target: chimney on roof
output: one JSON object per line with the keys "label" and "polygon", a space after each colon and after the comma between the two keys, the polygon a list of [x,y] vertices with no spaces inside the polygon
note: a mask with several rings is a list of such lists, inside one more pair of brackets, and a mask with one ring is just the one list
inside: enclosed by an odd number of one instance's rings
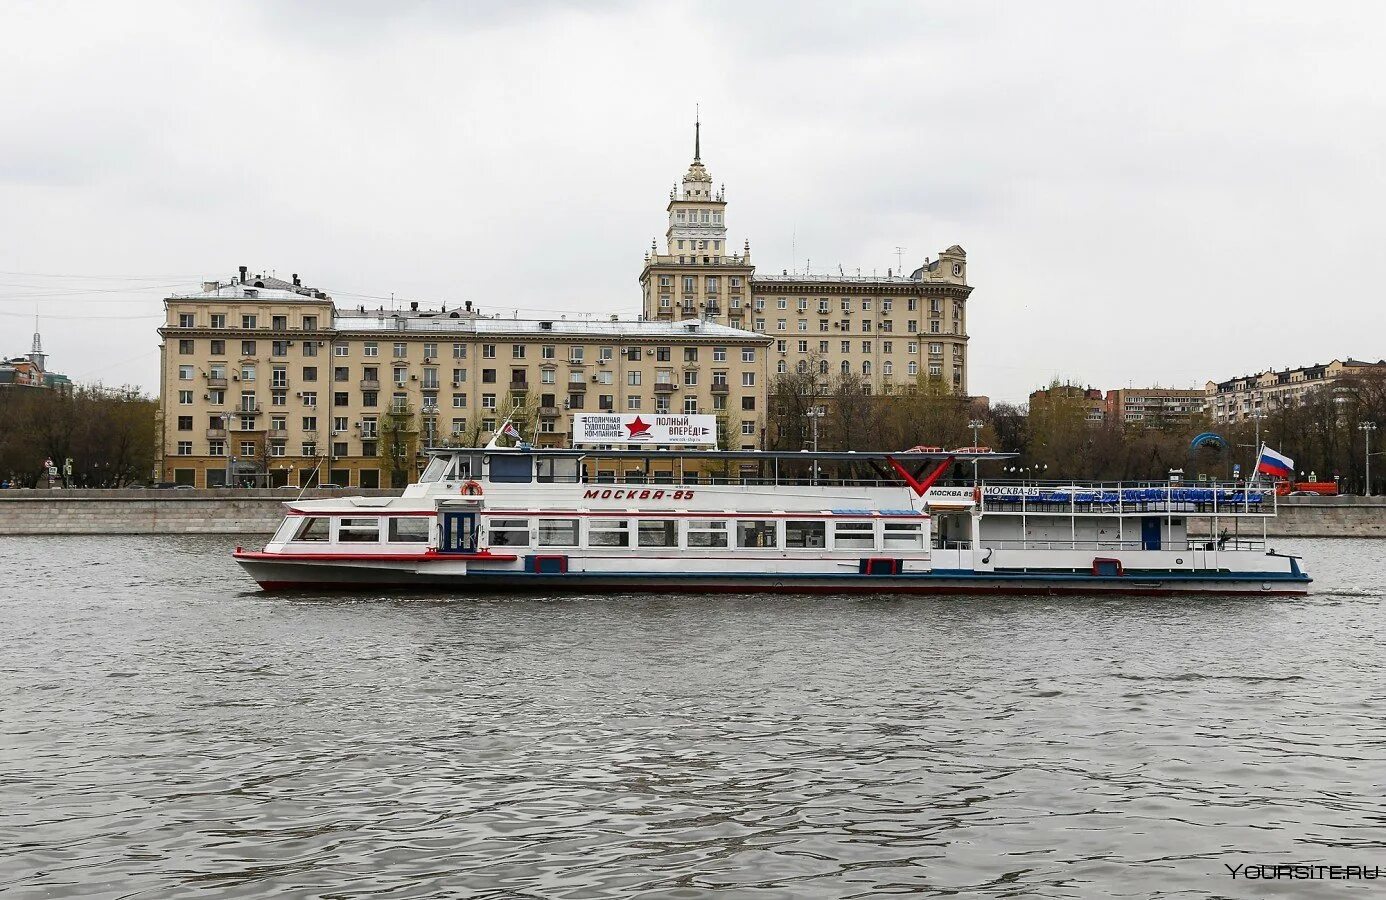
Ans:
{"label": "chimney on roof", "polygon": [[471,312],[473,307],[472,301],[468,300],[469,301],[465,301],[465,307],[466,311]]}
{"label": "chimney on roof", "polygon": [[419,307],[418,301],[414,301],[410,303],[410,307],[411,311],[417,312]]}
{"label": "chimney on roof", "polygon": [[295,272],[292,276],[292,282],[294,286],[301,286],[299,275]]}
{"label": "chimney on roof", "polygon": [[247,280],[248,267],[242,264],[239,268],[239,283],[245,284]]}

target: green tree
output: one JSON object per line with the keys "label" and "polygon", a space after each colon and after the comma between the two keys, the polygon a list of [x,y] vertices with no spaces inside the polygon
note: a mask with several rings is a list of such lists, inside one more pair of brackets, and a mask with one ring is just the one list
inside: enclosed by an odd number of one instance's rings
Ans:
{"label": "green tree", "polygon": [[416,471],[416,463],[419,446],[419,424],[414,410],[407,403],[391,405],[381,418],[380,431],[380,451],[386,470],[389,474],[392,487],[405,487],[412,481]]}

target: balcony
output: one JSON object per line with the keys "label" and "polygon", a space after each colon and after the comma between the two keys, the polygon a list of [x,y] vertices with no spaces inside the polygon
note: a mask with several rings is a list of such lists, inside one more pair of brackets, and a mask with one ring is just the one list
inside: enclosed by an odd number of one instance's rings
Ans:
{"label": "balcony", "polygon": [[530,387],[530,383],[526,381],[515,381],[510,383],[509,388],[510,392],[527,392]]}
{"label": "balcony", "polygon": [[227,436],[227,430],[223,428],[208,428],[206,431],[206,438],[209,440],[224,440]]}
{"label": "balcony", "polygon": [[677,387],[677,385],[671,382],[656,382],[654,386],[655,393],[672,393]]}
{"label": "balcony", "polygon": [[362,379],[359,383],[361,390],[368,390],[379,391],[381,388],[381,382],[377,379]]}
{"label": "balcony", "polygon": [[227,387],[228,381],[226,377],[208,377],[208,388],[218,388],[223,389]]}
{"label": "balcony", "polygon": [[705,313],[708,315],[721,315],[723,308],[716,304],[708,304],[705,308]]}
{"label": "balcony", "polygon": [[541,417],[556,417],[560,415],[561,411],[557,406],[540,406],[538,410],[538,415]]}
{"label": "balcony", "polygon": [[714,394],[728,394],[730,389],[729,383],[720,383],[714,382],[711,386],[711,392]]}
{"label": "balcony", "polygon": [[269,428],[267,434],[268,438],[273,439],[287,439],[288,435],[287,429],[279,428]]}
{"label": "balcony", "polygon": [[587,384],[584,380],[583,382],[569,382],[566,389],[570,392],[586,392],[587,388]]}
{"label": "balcony", "polygon": [[244,423],[238,420],[233,420],[231,424],[230,431],[241,434],[262,432],[266,430],[263,425],[252,424],[248,426]]}
{"label": "balcony", "polygon": [[238,406],[234,408],[232,415],[242,415],[240,416],[258,415],[263,412],[262,406],[257,403],[253,403],[242,401]]}

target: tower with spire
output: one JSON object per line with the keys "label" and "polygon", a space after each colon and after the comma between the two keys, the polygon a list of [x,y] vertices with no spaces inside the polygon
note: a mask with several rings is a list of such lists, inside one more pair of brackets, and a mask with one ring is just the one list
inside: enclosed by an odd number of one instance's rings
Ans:
{"label": "tower with spire", "polygon": [[646,256],[646,264],[641,276],[644,315],[651,320],[709,319],[744,328],[744,310],[752,271],[748,243],[734,251],[727,238],[725,188],[714,189],[713,180],[701,158],[701,117],[696,115],[693,159],[681,180],[671,191],[666,209],[667,223],[663,253],[656,244]]}
{"label": "tower with spire", "polygon": [[46,363],[47,354],[43,353],[41,336],[39,330],[39,318],[36,313],[35,320],[35,331],[32,338],[31,349],[28,358],[32,365],[41,373],[45,372],[47,368]]}

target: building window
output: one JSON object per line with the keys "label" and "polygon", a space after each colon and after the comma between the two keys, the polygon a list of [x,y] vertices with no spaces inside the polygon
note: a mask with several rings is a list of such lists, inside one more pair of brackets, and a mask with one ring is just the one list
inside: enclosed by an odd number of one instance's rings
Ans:
{"label": "building window", "polygon": [[195,341],[190,339],[180,339],[178,342],[178,350],[180,355],[193,355],[195,352]]}
{"label": "building window", "polygon": [[177,455],[182,456],[191,456],[193,452],[193,445],[191,441],[179,441],[177,444]]}
{"label": "building window", "polygon": [[496,358],[496,344],[483,344],[482,348],[483,352],[483,359],[492,359]]}
{"label": "building window", "polygon": [[256,328],[257,322],[257,317],[254,315],[242,315],[242,329],[252,329]]}
{"label": "building window", "polygon": [[745,363],[753,363],[756,359],[756,349],[752,347],[746,347],[742,349],[741,359]]}
{"label": "building window", "polygon": [[182,390],[178,391],[179,405],[192,405],[194,392],[190,390]]}
{"label": "building window", "polygon": [[226,314],[222,313],[215,313],[210,316],[211,327],[217,329],[221,329],[226,327]]}
{"label": "building window", "polygon": [[363,345],[363,355],[366,357],[376,357],[379,355],[377,342],[365,342]]}

